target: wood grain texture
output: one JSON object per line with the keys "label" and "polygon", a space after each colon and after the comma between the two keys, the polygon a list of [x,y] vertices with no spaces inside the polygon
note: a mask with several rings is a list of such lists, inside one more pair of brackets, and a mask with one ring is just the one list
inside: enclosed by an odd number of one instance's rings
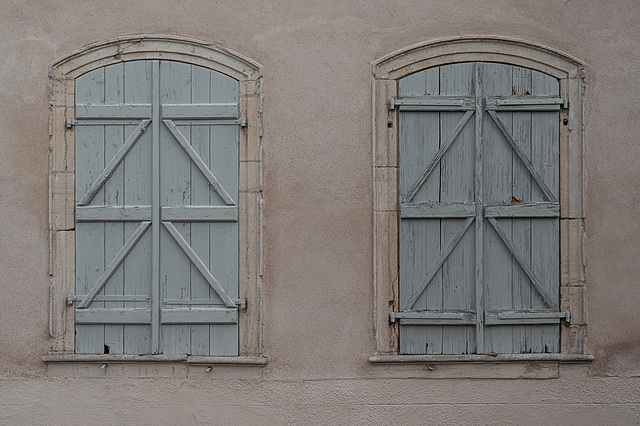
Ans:
{"label": "wood grain texture", "polygon": [[[475,179],[474,169],[475,159],[475,121],[469,121],[467,125],[462,129],[455,142],[441,160],[441,169],[440,202],[473,202],[475,197],[474,185]],[[466,232],[442,266],[443,280],[443,309],[471,310],[475,308],[475,240],[473,232]],[[440,95],[471,96],[475,95],[475,66],[472,62],[443,66],[440,70]],[[475,330],[470,327],[456,327],[448,326],[443,328],[443,354],[462,353],[472,353],[475,349]],[[451,218],[441,220],[441,239],[444,244],[455,238],[457,229],[464,223],[462,219]],[[454,132],[457,127],[456,121],[462,119],[460,112],[440,112],[441,135]],[[472,225],[468,218],[466,224]],[[468,111],[465,116],[474,112]]]}
{"label": "wood grain texture", "polygon": [[[76,294],[85,295],[78,303],[77,352],[124,354],[147,353],[181,353],[203,355],[238,355],[238,325],[235,299],[238,295],[238,123],[231,125],[225,119],[238,117],[239,85],[233,78],[202,67],[176,62],[156,61],[133,61],[107,66],[78,78],[76,89],[78,110],[84,121],[76,123],[77,153],[80,169],[76,177],[76,196],[79,201],[76,219],[78,259]],[[181,314],[191,299],[211,301],[194,314]],[[187,122],[161,126],[162,105],[166,117],[189,118]],[[235,310],[231,320],[222,320],[220,306]],[[168,299],[186,302],[164,307],[161,302]],[[164,213],[172,232],[167,232],[160,222]],[[142,122],[133,122],[128,118],[145,116]],[[143,310],[150,318],[140,321]],[[162,321],[161,308],[168,321]],[[211,320],[206,320],[208,308]]]}
{"label": "wood grain texture", "polygon": [[[558,263],[559,245],[557,226],[560,210],[558,202],[558,109],[565,100],[557,95],[557,79],[526,68],[496,63],[463,63],[443,66],[415,73],[399,80],[399,109],[400,290],[401,314],[436,309],[459,311],[558,308],[559,289]],[[425,319],[400,322],[400,353],[429,353],[458,354],[480,352],[505,353],[558,352],[558,330],[559,315],[552,320],[512,317],[507,321],[482,322],[483,315],[478,315],[474,327],[439,327],[441,339],[434,353],[425,338],[436,328]],[[475,111],[456,112],[446,96],[464,98],[476,96]],[[463,219],[477,217],[476,232],[458,239]],[[431,224],[438,238],[423,231]],[[543,264],[549,266],[544,273],[533,272]],[[430,78],[434,80],[437,72],[438,84],[427,87]],[[429,265],[425,258],[437,259]],[[468,119],[476,113],[475,122]],[[436,113],[439,102],[443,108]],[[424,197],[431,190],[431,198]]]}
{"label": "wood grain texture", "polygon": [[[403,164],[399,169],[399,200],[403,200],[414,183],[440,149],[439,112],[415,112],[407,111],[399,114],[398,123],[398,160]],[[440,218],[429,220],[401,220],[399,226],[399,279],[401,288],[399,294],[400,307],[405,305],[424,277],[435,265],[440,255]],[[442,346],[442,326],[422,327],[405,327],[400,325],[399,352],[409,354],[440,353]],[[399,97],[420,95],[439,95],[440,80],[438,68],[419,72],[398,81]],[[413,304],[414,309],[442,309],[441,291],[442,285],[442,272],[436,269],[436,274],[427,288]],[[413,197],[415,203],[440,203],[440,165],[436,162],[433,171]]]}
{"label": "wood grain texture", "polygon": [[[104,223],[76,223],[76,294],[86,295],[102,274],[105,268],[104,235],[105,228]],[[86,193],[105,166],[104,149],[104,136],[105,131],[103,126],[75,127],[76,171],[75,198],[79,199]],[[103,67],[83,75],[76,80],[75,103],[94,103],[99,104],[105,102],[105,71]],[[104,353],[104,325],[76,325],[75,353]],[[99,200],[104,202],[104,190],[100,188],[100,192],[94,199],[94,203]],[[92,308],[104,308],[104,302],[97,302],[92,304]]]}

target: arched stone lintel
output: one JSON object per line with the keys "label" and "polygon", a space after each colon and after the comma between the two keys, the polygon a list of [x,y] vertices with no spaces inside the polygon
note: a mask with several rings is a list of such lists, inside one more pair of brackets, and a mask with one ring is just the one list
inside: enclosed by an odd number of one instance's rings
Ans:
{"label": "arched stone lintel", "polygon": [[467,37],[450,38],[420,43],[387,55],[373,62],[373,72],[376,79],[398,80],[403,77],[424,69],[446,64],[477,61],[494,62],[500,62],[529,68],[540,71],[560,79],[572,79],[581,78],[582,62],[568,55],[545,46],[511,38],[487,36]]}
{"label": "arched stone lintel", "polygon": [[163,35],[138,35],[121,37],[88,45],[76,52],[51,64],[50,77],[55,80],[74,79],[85,73],[103,66],[134,60],[157,59],[180,61],[202,66],[224,73],[240,81],[245,80],[257,80],[261,75],[261,65],[239,54],[214,44],[183,37]]}

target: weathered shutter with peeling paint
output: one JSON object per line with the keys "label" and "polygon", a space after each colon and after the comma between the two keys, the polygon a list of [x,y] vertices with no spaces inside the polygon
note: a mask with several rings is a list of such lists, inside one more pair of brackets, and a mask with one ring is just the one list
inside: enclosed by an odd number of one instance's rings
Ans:
{"label": "weathered shutter with peeling paint", "polygon": [[111,65],[90,72],[76,79],[75,131],[76,165],[76,352],[121,354],[152,353],[206,355],[238,355],[238,82],[221,73],[201,67],[177,62],[147,60]]}
{"label": "weathered shutter with peeling paint", "polygon": [[520,353],[559,352],[559,323],[569,315],[559,311],[559,111],[563,104],[557,80],[540,72],[510,65],[493,63],[459,63],[428,69],[403,78],[399,83],[399,97],[390,105],[399,110],[400,310],[392,318],[400,322],[400,352],[410,354]]}

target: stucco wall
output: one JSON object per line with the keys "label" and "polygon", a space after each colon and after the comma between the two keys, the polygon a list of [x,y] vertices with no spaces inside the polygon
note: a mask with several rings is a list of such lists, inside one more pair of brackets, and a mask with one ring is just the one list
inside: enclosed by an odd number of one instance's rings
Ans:
{"label": "stucco wall", "polygon": [[[231,422],[276,423],[287,421],[332,424],[343,418],[352,423],[474,419],[480,423],[514,416],[572,423],[580,419],[601,424],[639,420],[640,322],[639,204],[640,113],[636,103],[640,92],[639,24],[640,4],[636,1],[419,1],[211,1],[200,0],[137,2],[3,0],[0,9],[0,97],[5,105],[0,124],[0,424],[42,423],[50,413],[63,424],[112,418],[114,423],[156,419],[163,423],[203,423],[215,412]],[[259,62],[264,68],[264,353],[270,360],[258,377],[244,380],[158,379],[62,379],[49,377],[40,358],[51,348],[48,327],[49,280],[48,225],[48,71],[50,63],[96,41],[140,33],[174,34],[214,42]],[[588,351],[596,357],[592,366],[563,368],[559,379],[535,381],[376,379],[367,357],[374,353],[372,262],[371,61],[416,42],[461,35],[501,35],[539,43],[574,56],[586,64],[586,96],[584,113]]]}

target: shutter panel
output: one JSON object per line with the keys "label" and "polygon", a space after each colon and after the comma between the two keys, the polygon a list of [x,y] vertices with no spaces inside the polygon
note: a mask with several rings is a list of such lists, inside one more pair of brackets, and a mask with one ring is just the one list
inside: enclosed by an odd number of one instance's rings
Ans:
{"label": "shutter panel", "polygon": [[[150,353],[150,261],[151,243],[148,226],[151,197],[151,132],[140,132],[149,128],[151,94],[150,89],[150,68],[146,62],[132,62],[99,68],[76,79],[76,121],[75,135],[76,199],[76,294],[80,295],[76,308],[76,353]],[[80,307],[83,299],[95,289],[99,291],[86,307]],[[143,112],[134,112],[126,106],[133,104],[142,105]],[[136,216],[135,210],[143,211]]]}
{"label": "shutter panel", "polygon": [[[393,101],[399,110],[400,284],[400,312],[393,315],[400,321],[400,353],[421,354],[555,352],[559,350],[559,323],[564,314],[558,311],[559,287],[558,123],[560,103],[557,80],[539,72],[503,64],[461,63],[424,70],[399,80],[399,99]],[[476,297],[481,291],[484,299]]]}
{"label": "shutter panel", "polygon": [[[228,307],[219,293],[210,284],[211,278],[222,287],[224,297],[238,298],[238,232],[237,211],[238,189],[238,127],[211,122],[221,108],[210,104],[226,104],[231,116],[222,118],[238,118],[238,84],[236,80],[217,72],[197,66],[174,62],[160,62],[160,101],[162,105],[161,150],[161,180],[160,185],[162,212],[161,248],[162,346],[163,353],[189,353],[195,355],[238,355],[237,309]],[[216,212],[226,212],[230,214],[216,219]],[[219,182],[216,189],[211,183]]]}
{"label": "shutter panel", "polygon": [[[401,320],[400,349],[402,353],[417,354],[421,353],[436,354],[469,353],[474,352],[475,336],[473,327],[465,324],[474,324],[475,290],[474,234],[469,222],[473,215],[474,185],[474,122],[470,118],[473,109],[444,110],[437,105],[400,112],[400,155],[399,188],[401,207],[400,238],[400,304],[402,309],[415,312],[414,316]],[[402,79],[399,84],[400,96],[437,96],[441,100],[452,100],[455,96],[473,97],[474,64],[456,64],[422,71]],[[410,297],[421,284],[427,286],[411,307]],[[442,255],[456,238],[460,238],[447,257]],[[420,177],[427,171],[431,172],[422,184]],[[434,274],[429,283],[424,279]]]}
{"label": "shutter panel", "polygon": [[76,353],[184,353],[202,355],[237,355],[238,235],[237,211],[238,187],[238,84],[236,80],[212,70],[170,61],[134,61],[103,67],[76,79],[76,303]]}
{"label": "shutter panel", "polygon": [[[511,218],[523,204],[545,202],[557,205],[559,195],[559,104],[552,111],[532,110],[533,106],[521,106],[517,111],[504,107],[494,110],[490,97],[499,96],[504,100],[530,96],[559,96],[558,80],[542,73],[523,68],[500,64],[484,64],[485,92],[489,100],[484,120],[485,142],[485,189],[486,218],[500,212],[500,217],[490,218],[485,229],[485,324],[486,352],[504,353],[559,352],[559,318],[553,314],[558,312],[559,290],[559,209],[549,212],[531,212],[525,216]],[[491,111],[499,118],[514,141],[531,163],[532,170],[542,178],[540,184],[507,140],[507,136],[492,117]],[[495,223],[532,273],[532,280],[496,230]],[[546,303],[533,283],[534,279],[549,297]],[[494,208],[490,205],[502,205],[513,208],[511,213]]]}

